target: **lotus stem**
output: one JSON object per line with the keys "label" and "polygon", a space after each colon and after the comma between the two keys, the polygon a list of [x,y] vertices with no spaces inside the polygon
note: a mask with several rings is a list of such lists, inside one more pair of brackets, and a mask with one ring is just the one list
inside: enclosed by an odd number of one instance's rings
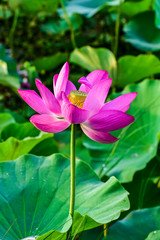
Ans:
{"label": "lotus stem", "polygon": [[[71,167],[71,177],[70,194],[70,208],[69,212],[71,216],[73,222],[74,212],[75,202],[75,175],[76,177],[75,168],[75,142],[76,130],[76,126],[77,125],[73,124],[71,126],[71,134],[70,151]],[[72,227],[71,227],[69,231],[69,235],[71,235]],[[72,225],[73,223],[72,221]]]}
{"label": "lotus stem", "polygon": [[20,11],[18,7],[15,11],[14,16],[13,23],[10,31],[9,38],[10,47],[12,51],[12,57],[14,57],[14,35],[16,28],[17,24]]}
{"label": "lotus stem", "polygon": [[118,48],[119,38],[119,34],[120,22],[121,8],[122,3],[120,1],[119,7],[118,5],[117,16],[118,14],[117,19],[115,26],[115,39],[114,48],[113,52],[116,57],[117,55]]}
{"label": "lotus stem", "polygon": [[71,35],[71,41],[74,49],[78,47],[77,46],[76,44],[74,30],[72,24],[68,16],[65,6],[63,2],[63,0],[61,2],[62,9],[64,14],[65,19],[69,26]]}
{"label": "lotus stem", "polygon": [[104,237],[108,236],[107,235],[107,224],[105,224],[103,225],[104,231]]}

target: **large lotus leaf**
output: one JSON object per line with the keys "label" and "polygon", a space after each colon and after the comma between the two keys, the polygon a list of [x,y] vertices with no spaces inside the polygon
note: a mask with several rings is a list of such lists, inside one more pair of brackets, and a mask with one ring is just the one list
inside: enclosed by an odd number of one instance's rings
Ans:
{"label": "large lotus leaf", "polygon": [[149,52],[156,51],[160,50],[160,30],[155,27],[154,18],[155,17],[154,12],[150,11],[148,11],[139,14],[133,17],[124,27],[125,37],[125,41],[131,43],[133,46],[142,51],[147,51]]}
{"label": "large lotus leaf", "polygon": [[15,123],[15,119],[12,117],[13,116],[8,113],[0,113],[0,130],[1,130],[6,126],[12,123]]}
{"label": "large lotus leaf", "polygon": [[96,49],[89,46],[85,46],[79,49],[75,49],[71,54],[70,62],[71,60],[71,62],[79,65],[85,69],[86,69],[89,71],[93,71],[99,69],[108,71],[110,77],[115,78],[117,66],[117,63],[114,55],[110,50],[103,48],[98,48]]}
{"label": "large lotus leaf", "polygon": [[[49,20],[49,21],[45,23],[40,26],[41,31],[42,31],[48,34],[57,34],[63,32],[67,30],[69,30],[69,26],[65,19],[61,19],[59,22],[55,22],[55,20]],[[77,14],[73,14],[70,18],[70,20],[72,24],[74,30],[80,29],[78,28],[82,25],[83,19],[82,21],[82,16]]]}
{"label": "large lotus leaf", "polygon": [[160,28],[160,0],[155,0],[154,3],[154,8],[156,15],[156,27],[159,28]]}
{"label": "large lotus leaf", "polygon": [[[120,57],[117,64],[115,57],[111,51],[107,49],[103,48],[93,48],[89,46],[86,46],[79,49],[74,50],[71,55],[70,61],[80,66],[89,71],[92,71],[98,69],[103,69],[109,72],[109,76],[113,78],[113,83],[117,86],[122,87],[129,83],[132,83],[141,80],[154,74],[160,73],[160,63],[159,59],[155,56],[151,54],[149,55],[142,54],[137,56],[129,56],[131,55]],[[118,73],[117,71],[118,68]]]}
{"label": "large lotus leaf", "polygon": [[53,137],[53,134],[52,134],[41,132],[32,125],[31,123],[27,122],[28,123],[23,123],[19,124],[19,123],[10,124],[4,128],[3,129],[1,133],[1,141],[4,141],[0,143],[0,161],[7,161],[15,159],[22,155],[29,153],[37,144],[44,140],[44,139]]}
{"label": "large lotus leaf", "polygon": [[16,10],[18,8],[25,13],[33,14],[37,12],[42,11],[52,12],[56,11],[56,10],[58,6],[58,2],[59,4],[60,0],[54,0],[54,4],[52,0],[46,0],[48,1],[42,0],[13,0],[9,0],[9,7],[10,5],[11,9]]}
{"label": "large lotus leaf", "polygon": [[64,62],[66,61],[67,57],[66,53],[63,53],[59,52],[51,56],[48,56],[44,57],[34,60],[33,64],[35,65],[37,70],[39,71],[46,70],[44,71],[49,71],[54,69],[56,68]]}
{"label": "large lotus leaf", "polygon": [[107,145],[98,143],[93,141],[86,137],[84,139],[84,146],[91,150],[92,161],[91,163],[93,167],[98,173],[101,172],[101,176],[107,175],[110,176],[115,175],[121,182],[127,182],[131,181],[135,172],[139,170],[144,168],[146,165],[156,154],[158,142],[158,134],[160,130],[160,94],[160,82],[155,80],[145,80],[139,84],[131,85],[127,86],[121,94],[115,94],[111,97],[114,98],[122,94],[133,92],[137,92],[138,94],[136,98],[132,103],[128,113],[135,116],[135,122],[123,129],[114,133],[121,139],[114,144]]}
{"label": "large lotus leaf", "polygon": [[136,1],[125,1],[121,8],[122,8],[121,10],[122,14],[128,16],[126,17],[131,17],[141,12],[147,11],[150,10],[151,6],[152,6],[153,2],[152,0],[142,0],[138,2]]}
{"label": "large lotus leaf", "polygon": [[108,233],[106,238],[103,239],[108,240],[142,240],[146,239],[146,238],[150,232],[154,231],[160,228],[160,207],[153,207],[155,208],[151,208],[134,211],[129,214],[126,218],[120,221],[118,221],[109,228]]}
{"label": "large lotus leaf", "polygon": [[160,238],[160,230],[156,230],[158,231],[154,231],[150,233],[146,239],[147,240],[159,240]]}
{"label": "large lotus leaf", "polygon": [[148,55],[140,54],[142,55],[134,56],[124,56],[118,59],[118,72],[117,76],[116,85],[123,87],[128,84],[131,83],[141,80],[145,78],[154,75],[152,74],[160,73],[160,62],[158,58],[152,54]]}
{"label": "large lotus leaf", "polygon": [[[25,155],[14,161],[0,163],[0,237],[2,238],[12,224],[12,226],[4,238],[7,240],[15,240],[30,236],[41,235],[53,230],[46,235],[50,235],[50,239],[54,239],[55,229],[61,232],[65,232],[70,227],[71,221],[69,216],[68,218],[69,206],[70,172],[70,160],[65,158],[59,154],[55,154],[48,157],[39,157],[32,155]],[[105,183],[101,182],[92,169],[85,163],[81,161],[78,161],[76,167],[76,200],[75,209],[76,211],[73,226],[74,232],[92,228],[113,220],[118,218],[121,211],[128,209],[129,205],[128,198],[128,194],[120,184],[116,178],[112,177]],[[44,237],[39,239],[44,239]]]}
{"label": "large lotus leaf", "polygon": [[[66,1],[64,2],[66,10],[69,15],[72,15],[74,13],[78,13],[87,17],[91,17],[103,8],[103,7],[108,6],[116,6],[125,1],[123,0],[98,0],[100,1],[92,0],[74,0],[70,1]],[[61,15],[62,13],[62,11],[58,11],[60,12]]]}

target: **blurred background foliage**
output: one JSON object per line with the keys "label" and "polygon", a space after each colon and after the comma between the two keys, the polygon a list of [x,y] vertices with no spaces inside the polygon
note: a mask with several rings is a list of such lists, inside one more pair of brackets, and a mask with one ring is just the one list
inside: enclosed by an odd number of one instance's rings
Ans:
{"label": "blurred background foliage", "polygon": [[[79,235],[79,239],[84,240],[96,239],[129,240],[159,239],[160,219],[160,151],[159,141],[160,135],[160,0],[53,0],[0,0],[0,7],[0,130],[0,160],[2,169],[5,161],[12,161],[26,154],[30,154],[47,157],[54,153],[61,153],[69,158],[69,143],[70,135],[69,130],[54,135],[41,132],[28,122],[29,117],[35,112],[23,102],[18,95],[17,88],[30,89],[36,90],[34,80],[38,77],[51,91],[53,75],[59,72],[62,65],[67,60],[70,64],[70,79],[78,87],[77,80],[82,76],[86,76],[91,71],[98,69],[103,69],[109,72],[109,76],[113,79],[112,87],[107,101],[125,93],[137,91],[138,95],[132,104],[129,113],[135,116],[136,121],[130,126],[121,131],[116,131],[114,136],[120,136],[120,140],[116,144],[107,145],[96,143],[84,136],[80,130],[77,132],[76,157],[86,163],[99,177],[104,184],[111,176],[115,176],[126,190],[130,193],[129,197],[131,205],[130,210],[122,214],[120,220],[107,225],[108,231],[105,235],[100,222],[96,223],[97,216],[93,214],[93,226],[87,225],[86,229],[97,227],[93,230],[89,230]],[[10,240],[16,239],[15,235],[21,237],[27,236],[28,231],[24,229],[24,234],[10,235],[6,239]],[[55,232],[55,236],[47,239],[65,239],[67,235]],[[13,222],[14,218],[1,231],[0,237],[4,237],[5,232]],[[40,226],[40,233],[36,228],[28,233],[35,235],[44,233]],[[11,165],[6,163],[6,174]],[[77,219],[82,219],[76,214],[76,224],[80,224]],[[8,203],[12,200],[7,192]],[[19,166],[26,160],[22,157]],[[2,213],[2,219],[7,219],[6,215]],[[13,181],[5,183],[10,187]],[[124,204],[121,210],[127,208]],[[38,170],[40,165],[35,164]],[[32,177],[27,175],[30,181]],[[37,212],[33,210],[33,216]],[[33,169],[29,165],[28,169]],[[46,231],[51,230],[46,227]],[[17,201],[21,200],[20,196]]]}

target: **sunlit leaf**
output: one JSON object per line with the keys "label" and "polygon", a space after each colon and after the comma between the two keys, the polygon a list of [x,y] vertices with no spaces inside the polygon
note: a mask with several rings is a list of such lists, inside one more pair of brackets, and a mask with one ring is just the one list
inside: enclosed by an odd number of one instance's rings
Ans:
{"label": "sunlit leaf", "polygon": [[156,230],[158,231],[154,231],[150,233],[146,239],[147,240],[159,240],[160,238],[160,230]]}
{"label": "sunlit leaf", "polygon": [[141,12],[147,11],[150,10],[151,6],[153,5],[153,1],[151,0],[143,0],[139,1],[125,1],[123,5],[122,6],[122,11],[121,9],[122,14],[128,17],[131,17]]}
{"label": "sunlit leaf", "polygon": [[140,54],[142,55],[134,56],[124,56],[119,58],[118,63],[118,69],[117,80],[116,85],[123,87],[128,84],[131,83],[138,82],[136,81],[142,80],[147,77],[154,75],[152,74],[160,73],[160,62],[158,58],[152,54],[148,55]]}
{"label": "sunlit leaf", "polygon": [[7,74],[0,74],[0,84],[4,85],[5,86],[9,87],[13,89],[17,89],[20,88],[20,81],[18,77],[9,75]]}
{"label": "sunlit leaf", "polygon": [[54,134],[41,132],[37,129],[30,123],[26,122],[28,123],[20,123],[22,124],[17,123],[11,124],[2,129],[1,136],[1,141],[4,141],[0,143],[0,161],[7,161],[15,159],[24,154],[26,154],[30,152],[36,145],[42,141],[47,138],[51,138]]}
{"label": "sunlit leaf", "polygon": [[115,78],[116,71],[117,65],[116,60],[114,55],[110,50],[103,48],[93,48],[89,46],[85,46],[79,49],[75,49],[72,53],[70,59],[71,62],[79,65],[85,69],[86,69],[89,71],[93,71],[98,69],[105,70],[109,73],[109,76]]}
{"label": "sunlit leaf", "polygon": [[89,46],[86,46],[79,49],[74,50],[71,54],[71,56],[70,61],[80,66],[89,71],[93,71],[99,69],[103,69],[109,72],[109,76],[113,79],[112,87],[114,85],[119,87],[123,87],[128,84],[136,82],[145,78],[148,77],[152,76],[154,74],[160,73],[160,63],[159,59],[155,56],[151,54],[141,54],[137,56],[133,56],[129,55],[120,57],[117,63],[114,54],[109,50],[105,48],[93,48]]}

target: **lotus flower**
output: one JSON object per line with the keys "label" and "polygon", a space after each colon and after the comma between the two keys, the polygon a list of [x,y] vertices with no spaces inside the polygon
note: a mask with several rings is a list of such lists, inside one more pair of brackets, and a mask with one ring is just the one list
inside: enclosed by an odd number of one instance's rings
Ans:
{"label": "lotus flower", "polygon": [[68,63],[65,63],[59,74],[56,74],[53,79],[54,94],[42,84],[40,80],[36,79],[36,85],[41,95],[41,98],[34,90],[23,90],[19,89],[18,92],[26,103],[38,113],[30,118],[31,123],[40,130],[45,132],[56,133],[64,130],[72,124],[80,124],[83,131],[87,136],[95,141],[103,143],[113,143],[119,140],[108,132],[123,128],[130,124],[134,121],[134,117],[125,113],[129,109],[131,101],[133,101],[137,94],[136,92],[125,94],[109,102],[105,103],[106,98],[112,81],[109,77],[109,74],[104,70],[96,70],[92,72],[86,77],[80,78],[78,82],[81,84],[79,90],[77,90],[73,83],[68,80],[69,72],[69,67]]}

